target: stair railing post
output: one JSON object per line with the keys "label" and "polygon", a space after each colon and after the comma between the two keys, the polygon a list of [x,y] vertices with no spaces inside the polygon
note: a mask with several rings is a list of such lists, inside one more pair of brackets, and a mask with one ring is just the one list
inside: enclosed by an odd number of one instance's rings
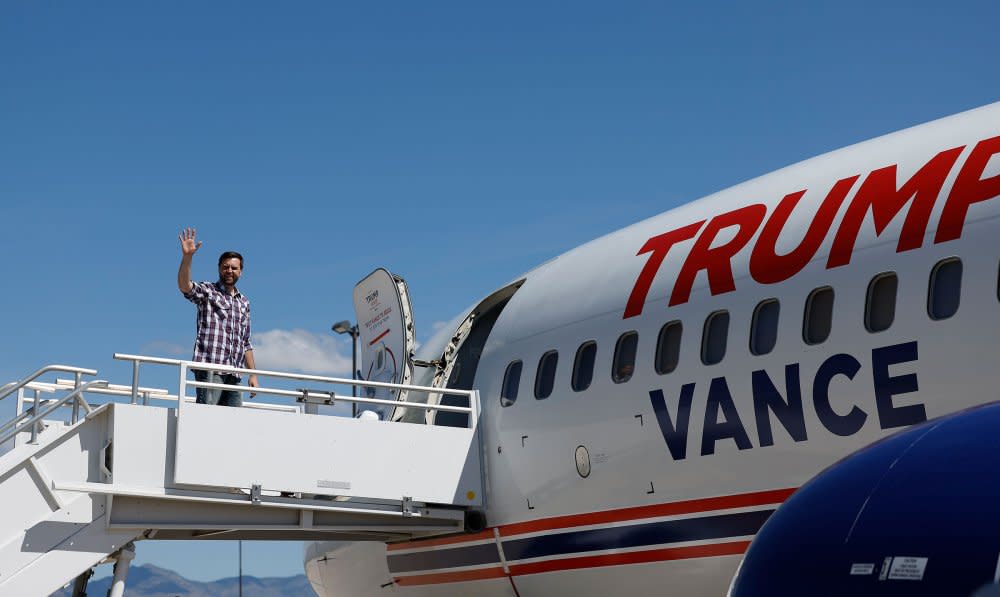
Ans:
{"label": "stair railing post", "polygon": [[[32,406],[32,420],[37,416],[39,403],[39,398],[40,392],[36,388],[33,392],[34,399]],[[36,444],[37,442],[38,429],[41,422],[37,421],[31,424],[31,437],[29,443],[32,444]]]}
{"label": "stair railing post", "polygon": [[178,416],[182,413],[183,405],[186,401],[186,385],[187,367],[186,363],[182,362],[179,365],[179,374],[178,397]]}
{"label": "stair railing post", "polygon": [[[79,417],[79,401],[75,400],[73,403],[72,412],[72,417],[71,421],[73,425],[78,421]],[[81,385],[82,381],[82,374],[77,371],[74,375],[74,389],[78,389]]]}
{"label": "stair railing post", "polygon": [[133,360],[133,367],[131,400],[131,404],[135,405],[138,401],[139,371],[140,362],[137,360]]}

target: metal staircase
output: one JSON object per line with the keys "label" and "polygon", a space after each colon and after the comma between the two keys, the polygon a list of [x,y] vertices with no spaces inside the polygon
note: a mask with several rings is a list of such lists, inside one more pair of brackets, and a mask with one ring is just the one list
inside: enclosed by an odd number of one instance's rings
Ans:
{"label": "metal staircase", "polygon": [[[408,403],[406,407],[468,413],[469,427],[458,428],[323,415],[321,407],[341,400],[392,408],[399,402],[337,395],[335,389],[354,384],[424,395],[442,394],[442,389],[256,370],[263,383],[257,395],[291,397],[295,403],[246,402],[242,409],[197,404],[187,395],[188,387],[211,387],[215,384],[187,381],[188,369],[206,367],[201,363],[127,355],[114,355],[133,364],[133,384],[118,387],[101,380],[83,382],[97,371],[53,365],[0,389],[0,400],[17,393],[17,415],[0,427],[0,444],[14,439],[15,447],[0,457],[0,502],[6,510],[0,520],[0,595],[47,595],[79,577],[76,590],[82,593],[92,567],[111,558],[118,562],[111,595],[121,595],[134,541],[147,539],[342,540],[390,540],[464,532],[468,513],[483,510],[482,448],[477,431],[479,400],[477,392],[448,389],[446,394],[468,396],[469,407]],[[178,367],[178,392],[139,386],[139,364]],[[43,375],[71,372],[75,379],[42,382]],[[212,365],[212,370],[251,373],[247,370]],[[280,388],[280,383],[310,387]]]}

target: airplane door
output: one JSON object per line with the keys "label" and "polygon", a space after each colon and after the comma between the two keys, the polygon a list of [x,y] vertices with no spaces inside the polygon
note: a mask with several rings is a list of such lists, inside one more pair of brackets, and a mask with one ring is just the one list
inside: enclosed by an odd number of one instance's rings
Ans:
{"label": "airplane door", "polygon": [[[359,331],[360,377],[365,380],[391,383],[408,384],[413,372],[412,355],[415,339],[411,305],[405,281],[380,267],[364,278],[355,286],[353,296]],[[393,389],[361,387],[360,395],[364,397],[405,402],[407,392]],[[375,412],[382,421],[391,418],[393,408],[382,405],[370,405],[360,404],[359,411],[369,410]]]}
{"label": "airplane door", "polygon": [[[494,326],[505,307],[522,284],[523,280],[503,288],[486,298],[471,312],[454,333],[440,360],[441,365],[436,374],[432,385],[438,387],[473,390],[480,358]],[[434,412],[427,417],[427,422],[435,425],[465,427],[468,423],[468,416],[460,413]],[[440,398],[440,404],[448,406],[468,406],[468,399],[456,395],[442,394]]]}

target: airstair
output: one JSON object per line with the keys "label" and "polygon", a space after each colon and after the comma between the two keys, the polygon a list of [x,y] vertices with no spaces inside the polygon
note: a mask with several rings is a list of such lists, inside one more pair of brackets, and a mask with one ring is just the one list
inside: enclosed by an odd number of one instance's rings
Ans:
{"label": "airstair", "polygon": [[[119,386],[94,378],[96,370],[56,365],[45,367],[20,381],[0,387],[0,399],[17,396],[16,417],[0,426],[0,445],[15,444],[0,460],[0,595],[47,595],[76,579],[76,594],[82,594],[93,566],[109,560],[117,561],[112,596],[121,594],[135,542],[148,539],[385,541],[479,530],[485,502],[482,447],[477,428],[480,410],[478,392],[448,389],[447,396],[466,396],[469,406],[437,405],[443,389],[210,365],[213,371],[259,375],[261,387],[229,386],[188,380],[190,369],[205,369],[205,363],[118,354],[114,358],[132,363],[132,384]],[[369,412],[358,418],[331,415],[332,405],[355,402],[361,410],[401,408],[399,401],[338,394],[351,386],[369,387],[406,401],[406,408],[465,413],[469,424],[462,428],[380,420]],[[199,404],[187,393],[198,387],[243,391],[243,409]],[[140,386],[140,371],[153,367],[176,367],[177,392]],[[284,403],[265,402],[262,397],[284,397]],[[252,401],[246,396],[252,389],[259,397]]]}

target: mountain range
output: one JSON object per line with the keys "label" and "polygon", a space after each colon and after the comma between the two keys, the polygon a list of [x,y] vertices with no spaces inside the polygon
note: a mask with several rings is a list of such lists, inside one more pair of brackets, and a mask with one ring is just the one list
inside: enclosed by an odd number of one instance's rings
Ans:
{"label": "mountain range", "polygon": [[[172,571],[148,564],[141,566],[132,566],[129,571],[125,593],[126,597],[239,597],[239,578],[235,577],[208,582],[201,582],[189,580]],[[242,597],[316,597],[305,575],[298,575],[284,578],[259,578],[251,576],[242,576]],[[108,576],[100,579],[92,579],[87,588],[87,597],[105,597],[111,585],[112,577]],[[51,595],[54,597],[70,597],[72,593],[72,584]]]}

